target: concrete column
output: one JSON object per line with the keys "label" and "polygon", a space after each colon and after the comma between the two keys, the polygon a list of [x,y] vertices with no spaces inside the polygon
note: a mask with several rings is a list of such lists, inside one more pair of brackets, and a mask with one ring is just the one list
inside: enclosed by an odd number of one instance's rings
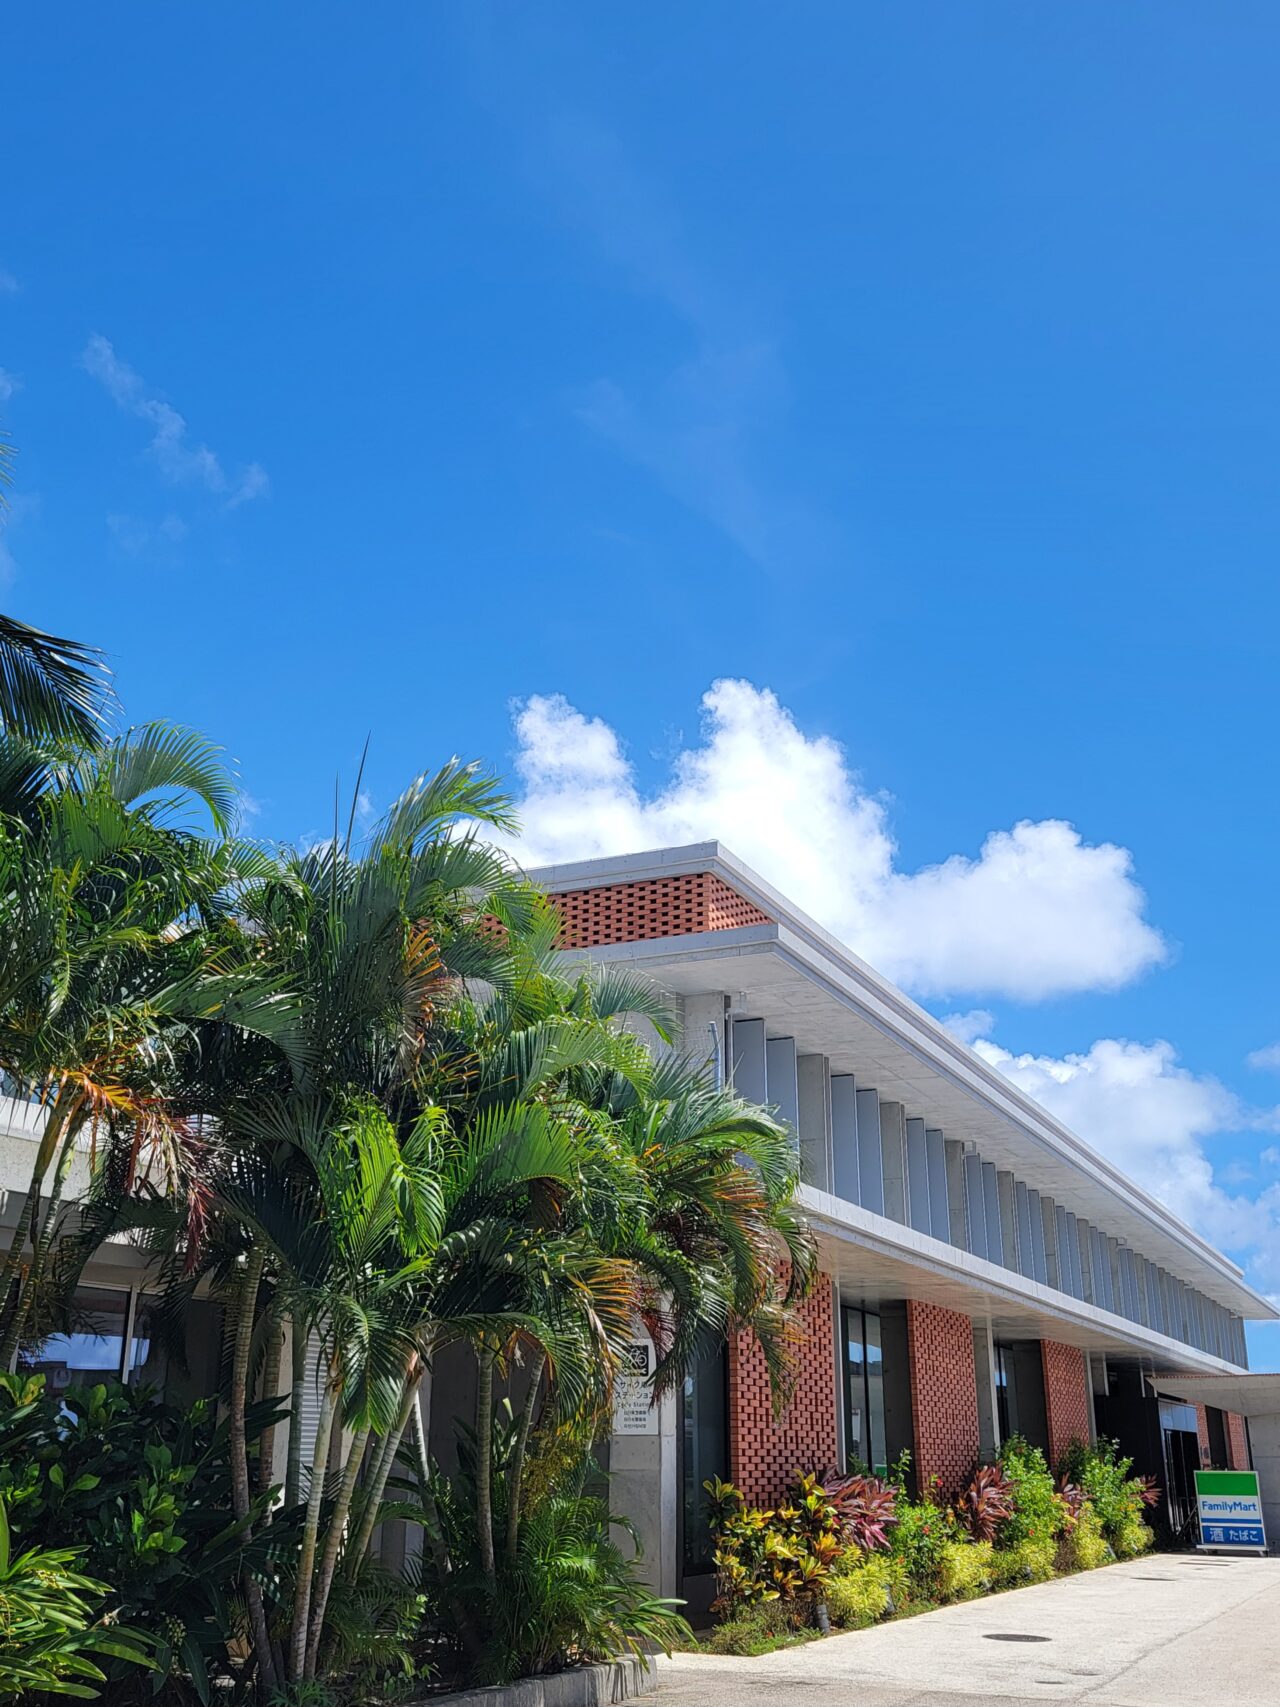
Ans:
{"label": "concrete column", "polygon": [[677,1446],[677,1393],[668,1393],[656,1405],[651,1433],[611,1435],[609,1462],[613,1509],[626,1513],[634,1523],[643,1553],[639,1573],[657,1595],[676,1596],[680,1593],[680,1561],[677,1549],[679,1530],[679,1488]]}
{"label": "concrete column", "polygon": [[981,1457],[986,1461],[994,1458],[1000,1447],[996,1382],[996,1364],[994,1344],[990,1322],[974,1320],[973,1327],[976,1384]]}
{"label": "concrete column", "polygon": [[693,1061],[706,1061],[709,1075],[713,1083],[726,1084],[732,1077],[731,1065],[728,1061],[726,1047],[728,1024],[726,1017],[727,999],[723,992],[710,992],[686,996],[683,1000],[681,1043],[683,1053]]}

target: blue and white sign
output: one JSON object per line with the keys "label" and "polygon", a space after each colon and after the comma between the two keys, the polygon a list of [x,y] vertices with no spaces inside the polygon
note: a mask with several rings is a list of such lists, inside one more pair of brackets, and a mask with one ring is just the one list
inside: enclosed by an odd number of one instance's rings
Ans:
{"label": "blue and white sign", "polygon": [[1252,1471],[1195,1471],[1195,1480],[1201,1538],[1200,1547],[1218,1550],[1266,1551],[1266,1542],[1257,1474]]}

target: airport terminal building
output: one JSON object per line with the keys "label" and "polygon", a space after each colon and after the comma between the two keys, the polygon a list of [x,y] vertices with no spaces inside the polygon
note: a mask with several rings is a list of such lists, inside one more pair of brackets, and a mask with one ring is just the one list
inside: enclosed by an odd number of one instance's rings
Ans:
{"label": "airport terminal building", "polygon": [[[1247,1369],[1244,1320],[1277,1315],[1235,1266],[932,1018],[715,842],[549,868],[533,874],[562,912],[564,953],[641,968],[678,1001],[683,1048],[751,1100],[771,1105],[797,1133],[805,1208],[818,1238],[821,1276],[805,1304],[795,1393],[783,1417],[775,1418],[762,1358],[747,1335],[707,1348],[680,1393],[651,1408],[642,1385],[622,1382],[607,1457],[614,1506],[637,1524],[653,1584],[699,1607],[712,1593],[702,1485],[711,1475],[730,1476],[753,1502],[776,1499],[794,1471],[888,1466],[908,1450],[916,1480],[952,1492],[1014,1430],[1044,1447],[1052,1462],[1074,1437],[1112,1435],[1166,1491],[1165,1520],[1176,1535],[1192,1513],[1191,1472],[1196,1466],[1247,1467],[1250,1449],[1245,1419],[1204,1401],[1216,1378]],[[188,1319],[186,1368],[166,1370],[148,1274],[134,1245],[117,1240],[97,1251],[77,1298],[78,1332],[54,1335],[23,1360],[58,1386],[112,1374],[164,1382],[175,1395],[215,1389],[221,1312],[212,1300],[195,1300]],[[8,1225],[16,1219],[42,1114],[34,1106],[6,1103],[0,1113],[0,1186]],[[463,1359],[435,1371],[431,1446],[446,1463],[453,1453],[453,1417],[471,1413],[474,1375]],[[388,1535],[389,1563],[415,1538]],[[304,1436],[315,1431],[314,1405],[301,1417]]]}
{"label": "airport terminal building", "polygon": [[722,847],[709,843],[543,869],[533,874],[561,908],[565,952],[642,969],[679,1000],[685,1048],[750,1098],[773,1106],[797,1131],[805,1207],[819,1240],[821,1278],[804,1307],[805,1337],[795,1395],[785,1417],[775,1421],[761,1357],[745,1337],[709,1350],[676,1399],[646,1416],[641,1406],[619,1408],[610,1453],[617,1503],[639,1521],[654,1581],[697,1604],[710,1589],[701,1485],[712,1473],[731,1477],[753,1501],[776,1499],[794,1470],[892,1463],[907,1448],[918,1484],[934,1478],[950,1492],[1014,1430],[1043,1446],[1052,1462],[1073,1437],[1112,1435],[1167,1492],[1165,1519],[1176,1533],[1193,1510],[1190,1475],[1195,1466],[1246,1467],[1249,1449],[1244,1419],[1176,1393],[1176,1379],[1246,1369],[1245,1320],[1277,1314],[1229,1261],[933,1019]]}

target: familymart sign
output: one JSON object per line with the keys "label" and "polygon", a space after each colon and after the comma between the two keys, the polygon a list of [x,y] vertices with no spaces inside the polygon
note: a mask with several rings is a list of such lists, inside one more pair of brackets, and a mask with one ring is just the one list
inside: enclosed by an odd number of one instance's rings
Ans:
{"label": "familymart sign", "polygon": [[1199,1516],[1201,1547],[1219,1550],[1266,1550],[1266,1544],[1257,1473],[1250,1471],[1196,1471],[1194,1475]]}

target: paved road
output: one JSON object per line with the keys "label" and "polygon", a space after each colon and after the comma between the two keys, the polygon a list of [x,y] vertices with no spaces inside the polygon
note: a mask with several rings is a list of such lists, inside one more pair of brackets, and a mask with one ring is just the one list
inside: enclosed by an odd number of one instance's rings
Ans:
{"label": "paved road", "polygon": [[975,1707],[975,1700],[1003,1707],[1037,1707],[1045,1701],[1089,1703],[1089,1707],[1280,1707],[1280,1559],[1166,1555],[1118,1565],[752,1659],[682,1654],[662,1663],[655,1707],[846,1707]]}

